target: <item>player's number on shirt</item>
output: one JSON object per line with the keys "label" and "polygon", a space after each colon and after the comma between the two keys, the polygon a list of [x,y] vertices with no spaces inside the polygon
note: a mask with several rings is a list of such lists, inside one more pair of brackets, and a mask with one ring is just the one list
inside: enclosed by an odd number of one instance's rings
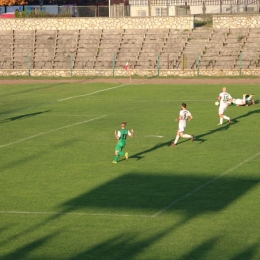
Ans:
{"label": "player's number on shirt", "polygon": [[183,119],[186,120],[187,120],[187,113],[184,113],[183,115]]}
{"label": "player's number on shirt", "polygon": [[224,95],[223,97],[223,101],[226,102],[229,100],[229,96],[228,95]]}
{"label": "player's number on shirt", "polygon": [[122,137],[122,139],[126,139],[127,138],[127,134],[123,134]]}

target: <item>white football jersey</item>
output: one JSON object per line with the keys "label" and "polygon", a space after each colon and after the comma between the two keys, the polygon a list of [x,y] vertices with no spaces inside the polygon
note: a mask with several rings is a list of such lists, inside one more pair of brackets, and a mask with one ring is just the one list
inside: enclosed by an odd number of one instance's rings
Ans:
{"label": "white football jersey", "polygon": [[187,110],[181,110],[179,115],[181,116],[181,120],[179,120],[179,124],[185,124],[186,126],[186,122],[191,115],[191,113]]}
{"label": "white football jersey", "polygon": [[235,102],[236,105],[243,105],[244,103],[245,102],[241,99],[236,99]]}
{"label": "white football jersey", "polygon": [[220,100],[220,105],[226,104],[224,105],[226,105],[231,98],[232,100],[232,98],[230,94],[226,92],[223,92],[219,94]]}

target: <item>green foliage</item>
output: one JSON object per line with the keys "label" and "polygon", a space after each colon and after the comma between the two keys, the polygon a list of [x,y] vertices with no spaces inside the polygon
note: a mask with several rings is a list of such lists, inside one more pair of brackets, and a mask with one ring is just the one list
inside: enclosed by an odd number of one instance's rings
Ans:
{"label": "green foliage", "polygon": [[16,12],[15,14],[15,18],[51,18],[68,17],[72,17],[72,15],[67,13],[55,14],[51,14],[47,12],[43,12],[39,10],[35,13],[35,11],[31,11],[30,13],[24,12],[26,11],[20,12]]}
{"label": "green foliage", "polygon": [[203,15],[204,14],[199,14],[195,16],[195,20],[194,23],[195,27],[207,27],[211,28],[213,25],[213,16],[211,14],[207,14]]}
{"label": "green foliage", "polygon": [[244,37],[244,36],[240,34],[240,35],[237,36],[237,41],[240,42],[241,42]]}
{"label": "green foliage", "polygon": [[[117,84],[99,83],[89,83],[85,80],[68,83],[54,80],[36,84],[28,80],[25,84],[1,85],[0,92],[1,126],[0,155],[1,181],[0,198],[1,244],[0,259],[74,259],[104,259],[108,260],[137,259],[207,260],[240,259],[258,260],[260,256],[259,246],[260,210],[258,198],[260,185],[259,168],[259,104],[246,107],[228,107],[226,114],[233,118],[233,123],[217,126],[219,121],[217,109],[214,103],[223,85],[200,85],[152,84],[147,78],[140,84],[121,84],[119,78]],[[122,156],[118,164],[112,164],[115,145],[114,130],[119,128],[121,121],[127,121],[129,129],[135,128],[135,138],[127,138],[127,145],[124,149],[131,156],[127,162]],[[173,120],[178,116],[181,102],[185,102],[195,118],[186,125],[185,133],[195,135],[195,142],[181,138],[175,148],[170,146],[179,125]],[[225,85],[233,97],[241,98],[244,93],[258,93],[258,85],[244,84]]]}

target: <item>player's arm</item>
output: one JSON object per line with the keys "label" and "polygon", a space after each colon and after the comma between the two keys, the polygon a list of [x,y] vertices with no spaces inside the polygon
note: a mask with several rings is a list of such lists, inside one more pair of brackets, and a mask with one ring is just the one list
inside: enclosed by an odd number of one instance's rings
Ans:
{"label": "player's arm", "polygon": [[129,131],[128,129],[128,136],[133,137],[134,135],[134,130],[133,129]]}
{"label": "player's arm", "polygon": [[188,121],[190,121],[194,118],[193,117],[191,114],[188,119]]}
{"label": "player's arm", "polygon": [[115,130],[114,134],[116,139],[119,140],[119,137],[117,133],[117,130]]}
{"label": "player's arm", "polygon": [[175,119],[175,121],[179,121],[183,119],[181,115],[179,115],[179,117]]}
{"label": "player's arm", "polygon": [[221,100],[221,96],[218,96],[218,100]]}

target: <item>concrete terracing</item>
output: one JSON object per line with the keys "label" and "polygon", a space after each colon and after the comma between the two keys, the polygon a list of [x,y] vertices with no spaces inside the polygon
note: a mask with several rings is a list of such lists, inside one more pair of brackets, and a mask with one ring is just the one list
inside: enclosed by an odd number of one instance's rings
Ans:
{"label": "concrete terracing", "polygon": [[[183,17],[162,17],[140,18],[86,18],[84,26],[81,19],[72,18],[68,19],[12,19],[0,20],[0,28],[6,28],[0,31],[0,75],[35,75],[64,76],[77,75],[96,76],[127,75],[123,67],[126,61],[130,61],[130,68],[133,74],[144,76],[155,76],[159,71],[159,75],[178,75],[189,76],[200,75],[235,75],[239,74],[260,75],[260,28],[236,27],[229,24],[231,28],[214,28],[220,25],[218,20],[212,28],[193,28],[193,17],[187,16]],[[249,19],[257,24],[257,17],[253,16]],[[232,21],[228,15],[226,23]],[[128,20],[129,24],[125,25]]]}

